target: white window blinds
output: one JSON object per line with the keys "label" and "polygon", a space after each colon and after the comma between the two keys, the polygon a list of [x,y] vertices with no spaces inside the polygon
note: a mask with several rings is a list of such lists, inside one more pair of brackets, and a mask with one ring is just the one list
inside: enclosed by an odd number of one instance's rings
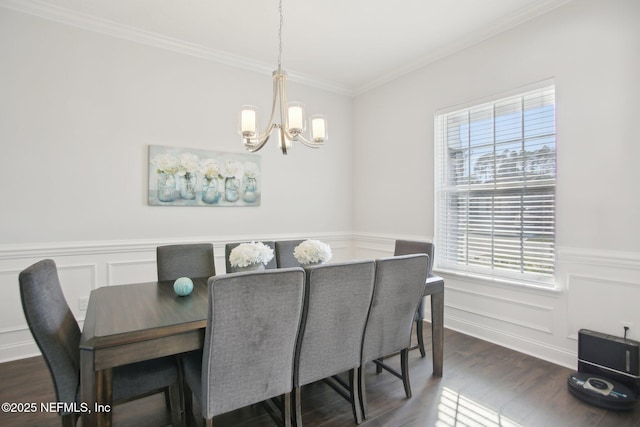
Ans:
{"label": "white window blinds", "polygon": [[554,271],[555,249],[555,192],[556,170],[555,87],[547,86],[532,91],[455,111],[436,115],[436,267],[537,282],[551,281]]}

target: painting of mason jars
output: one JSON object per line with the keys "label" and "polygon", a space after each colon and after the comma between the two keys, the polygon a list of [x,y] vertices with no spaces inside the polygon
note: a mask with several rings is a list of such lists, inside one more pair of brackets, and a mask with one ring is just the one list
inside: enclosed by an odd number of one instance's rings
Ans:
{"label": "painting of mason jars", "polygon": [[260,183],[260,157],[256,155],[231,153],[204,150],[150,145],[149,150],[149,176],[148,205],[163,206],[259,206],[261,198]]}

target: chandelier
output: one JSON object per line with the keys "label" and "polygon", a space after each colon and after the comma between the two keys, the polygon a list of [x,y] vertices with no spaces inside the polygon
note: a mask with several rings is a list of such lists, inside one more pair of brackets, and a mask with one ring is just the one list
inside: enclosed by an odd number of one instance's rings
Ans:
{"label": "chandelier", "polygon": [[[239,116],[239,132],[242,137],[245,149],[250,152],[255,152],[259,150],[265,145],[274,129],[278,129],[279,146],[285,156],[292,145],[292,141],[298,141],[311,148],[318,148],[328,139],[327,118],[323,115],[311,115],[310,120],[311,136],[308,140],[303,134],[306,130],[305,109],[304,104],[297,102],[287,102],[286,84],[287,74],[281,67],[282,47],[282,29],[283,23],[282,0],[279,0],[279,30],[278,34],[279,40],[278,67],[273,73],[273,102],[269,121],[264,131],[259,133],[257,118],[257,107],[250,105],[242,106]],[[277,113],[281,122],[273,122]]]}

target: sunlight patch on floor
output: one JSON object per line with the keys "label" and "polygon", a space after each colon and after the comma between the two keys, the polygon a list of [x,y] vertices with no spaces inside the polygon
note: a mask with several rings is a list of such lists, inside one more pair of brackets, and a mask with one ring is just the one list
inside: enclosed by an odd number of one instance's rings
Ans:
{"label": "sunlight patch on floor", "polygon": [[438,419],[436,423],[436,427],[522,427],[521,425],[486,407],[446,387],[443,388],[438,407]]}

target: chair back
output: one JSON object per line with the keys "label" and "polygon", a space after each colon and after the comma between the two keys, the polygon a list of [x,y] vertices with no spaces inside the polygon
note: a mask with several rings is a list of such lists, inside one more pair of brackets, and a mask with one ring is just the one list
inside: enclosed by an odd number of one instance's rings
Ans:
{"label": "chair back", "polygon": [[363,341],[362,358],[363,363],[386,356],[409,347],[411,342],[411,334],[414,315],[423,295],[426,283],[428,264],[428,256],[423,254],[414,254],[380,259],[376,260],[376,265],[374,293]]}
{"label": "chair back", "polygon": [[202,363],[202,413],[207,420],[216,415],[272,398],[292,391],[294,351],[300,325],[304,293],[304,272],[301,268],[242,272],[209,278],[209,304]]}
{"label": "chair back", "polygon": [[362,340],[373,293],[375,266],[374,261],[359,261],[346,263],[321,265],[306,268],[305,300],[302,325],[296,352],[296,364],[294,376],[294,386],[300,386],[356,368],[360,366],[360,355]]}
{"label": "chair back", "polygon": [[34,264],[22,271],[19,275],[19,283],[21,300],[25,317],[31,332],[46,362],[53,380],[57,402],[72,403],[76,401],[79,386],[80,362],[80,355],[79,348],[81,333],[78,325],[65,299],[60,283],[55,262],[50,259],[45,259]]}
{"label": "chair back", "polygon": [[214,252],[212,243],[204,243],[202,244],[185,244],[161,246],[157,247],[157,266],[158,280],[162,281],[175,280],[180,277],[198,278],[199,277],[210,277],[215,275]]}
{"label": "chair back", "polygon": [[[226,273],[236,273],[236,267],[231,266],[229,258],[232,250],[243,242],[239,242],[237,243],[227,243],[225,246],[225,255]],[[269,270],[270,269],[276,269],[277,265],[275,253],[275,241],[262,241],[262,243],[274,250],[274,256],[271,261],[270,261],[265,265],[265,269]]]}
{"label": "chair back", "polygon": [[305,240],[291,240],[287,241],[275,241],[275,250],[277,266],[279,268],[283,268],[300,267],[301,265],[295,257],[293,253],[295,248]]}
{"label": "chair back", "polygon": [[420,241],[400,240],[395,240],[394,256],[406,255],[411,254],[418,254],[423,253],[429,255],[429,268],[428,272],[431,273],[433,266],[435,251],[435,247],[433,243],[429,242]]}

